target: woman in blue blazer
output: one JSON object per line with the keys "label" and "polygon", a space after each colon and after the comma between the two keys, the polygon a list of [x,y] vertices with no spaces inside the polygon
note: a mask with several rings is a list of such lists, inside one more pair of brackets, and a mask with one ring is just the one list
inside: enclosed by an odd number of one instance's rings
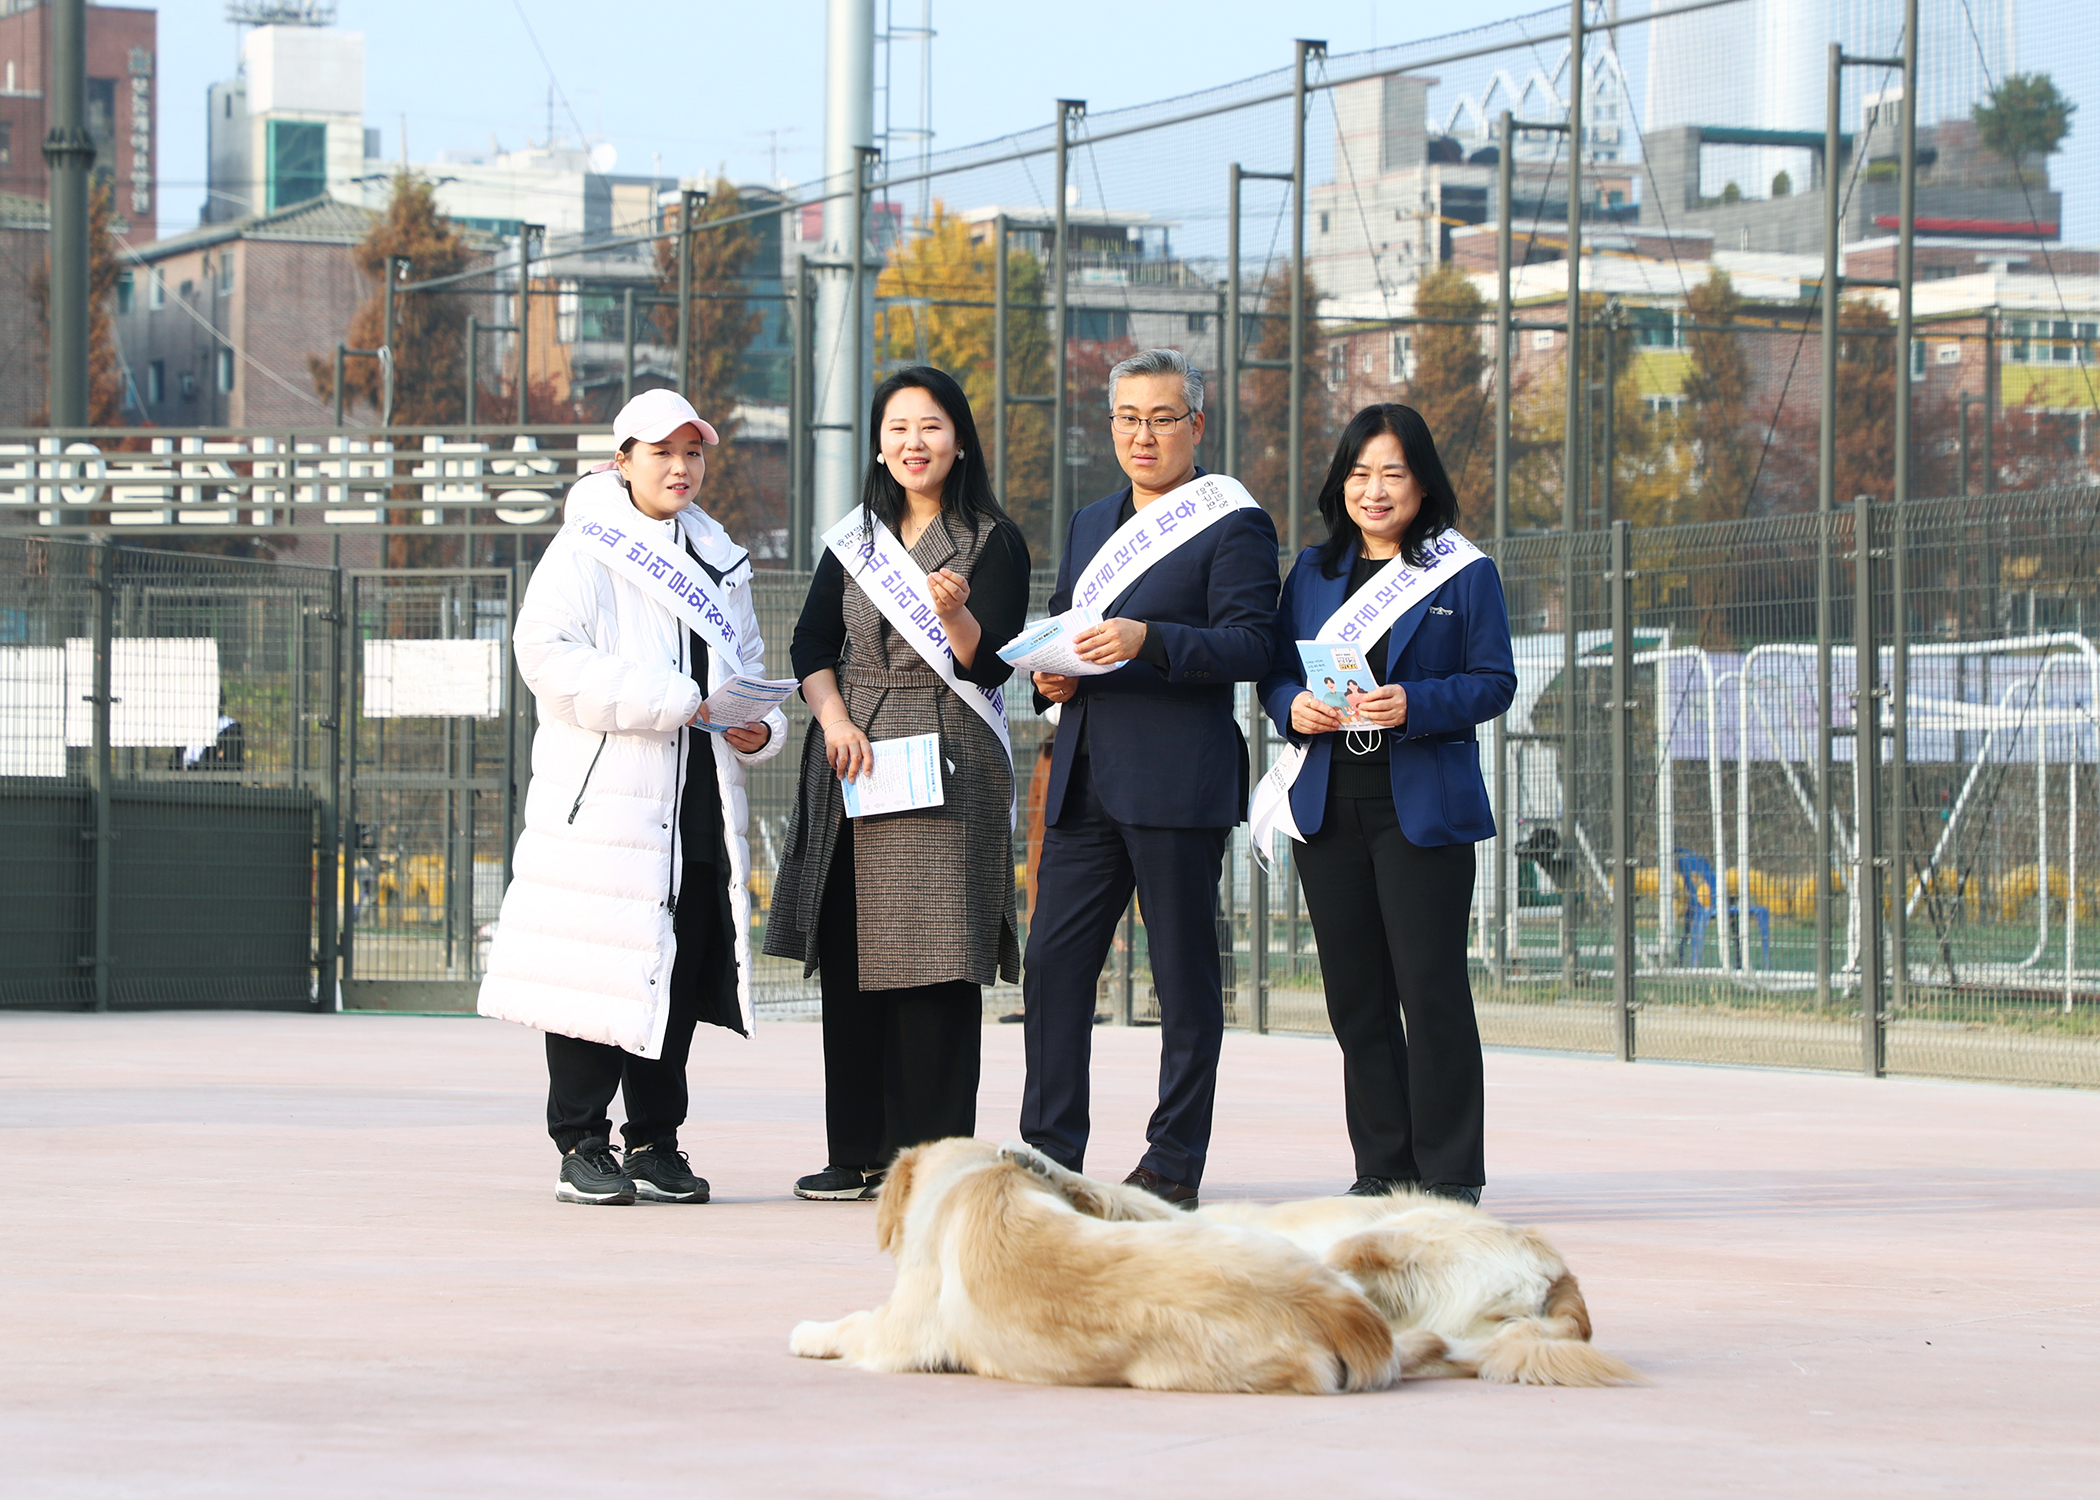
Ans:
{"label": "woman in blue blazer", "polygon": [[1478,760],[1476,727],[1505,711],[1516,689],[1506,609],[1495,565],[1484,558],[1462,568],[1401,618],[1364,654],[1378,684],[1348,697],[1368,728],[1342,728],[1342,713],[1308,690],[1296,641],[1311,638],[1351,595],[1397,554],[1424,564],[1429,543],[1457,522],[1457,500],[1424,420],[1409,407],[1384,403],[1360,411],[1345,428],[1318,500],[1329,540],[1302,553],[1282,589],[1271,668],[1257,688],[1272,719],[1308,753],[1289,799],[1303,842],[1293,851],[1321,957],[1329,1016],[1344,1055],[1345,1108],[1360,1196],[1413,1187],[1476,1204],[1484,1182],[1482,1062],[1465,955],[1478,842],[1496,831]]}

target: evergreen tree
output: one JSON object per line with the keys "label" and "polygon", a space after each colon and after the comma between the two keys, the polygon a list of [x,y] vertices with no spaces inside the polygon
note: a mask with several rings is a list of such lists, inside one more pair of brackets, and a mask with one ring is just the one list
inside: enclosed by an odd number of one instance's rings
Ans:
{"label": "evergreen tree", "polygon": [[2011,74],[1999,82],[1985,101],[1972,106],[1972,118],[1984,145],[2010,162],[2016,175],[2024,178],[2024,163],[2031,155],[2045,158],[2056,151],[2071,129],[2070,118],[2078,106],[2060,93],[2047,73]]}

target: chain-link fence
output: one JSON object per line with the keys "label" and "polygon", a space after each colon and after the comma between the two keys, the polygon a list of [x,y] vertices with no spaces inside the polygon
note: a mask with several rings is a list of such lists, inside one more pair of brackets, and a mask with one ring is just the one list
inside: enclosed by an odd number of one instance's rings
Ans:
{"label": "chain-link fence", "polygon": [[329,570],[128,548],[68,538],[0,536],[0,936],[0,1005],[310,1005],[323,902],[315,886],[317,840],[333,796],[335,575]]}

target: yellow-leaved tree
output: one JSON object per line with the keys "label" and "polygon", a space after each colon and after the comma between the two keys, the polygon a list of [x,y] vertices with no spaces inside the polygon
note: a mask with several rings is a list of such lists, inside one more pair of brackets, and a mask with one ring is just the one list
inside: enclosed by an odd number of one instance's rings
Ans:
{"label": "yellow-leaved tree", "polygon": [[[946,371],[964,387],[983,442],[992,443],[996,266],[990,240],[938,202],[917,236],[895,250],[879,277],[877,295],[888,303],[877,329],[877,358],[887,364],[924,362]],[[998,498],[1021,528],[1035,557],[1048,557],[1051,447],[1047,406],[1012,405],[1007,416],[1007,492]],[[1008,252],[1008,391],[1018,394],[1048,393],[1052,380],[1052,344],[1047,316],[1036,306],[1046,301],[1047,282],[1041,263],[1029,253],[1014,248]]]}

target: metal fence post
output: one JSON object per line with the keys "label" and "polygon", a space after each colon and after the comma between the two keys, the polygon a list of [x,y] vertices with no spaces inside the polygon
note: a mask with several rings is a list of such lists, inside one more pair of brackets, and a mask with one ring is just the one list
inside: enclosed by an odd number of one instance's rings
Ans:
{"label": "metal fence post", "polygon": [[1579,938],[1574,921],[1576,704],[1577,629],[1574,536],[1586,512],[1583,386],[1580,227],[1583,200],[1584,0],[1570,0],[1567,129],[1570,169],[1568,173],[1565,258],[1567,266],[1566,302],[1562,528],[1563,641],[1559,736],[1560,850],[1570,877],[1561,894],[1560,917],[1563,984],[1571,990],[1579,980]]}
{"label": "metal fence post", "polygon": [[992,477],[994,493],[1003,505],[1009,503],[1007,466],[1008,462],[1009,313],[1010,277],[1007,249],[1009,230],[1009,217],[1001,212],[994,219],[993,244],[994,267],[993,358],[994,377],[993,395]]}
{"label": "metal fence post", "polygon": [[478,416],[478,349],[480,322],[478,316],[470,315],[467,320],[464,351],[465,381],[464,424],[471,428],[476,424]]}
{"label": "metal fence post", "polygon": [[[1498,570],[1505,566],[1509,516],[1511,417],[1510,381],[1511,377],[1513,228],[1512,221],[1514,121],[1511,111],[1502,111],[1499,126],[1497,266],[1498,276],[1494,378],[1494,424],[1493,561]],[[1506,981],[1509,959],[1509,850],[1515,838],[1515,819],[1508,801],[1508,748],[1506,716],[1497,716],[1491,727],[1492,794],[1497,836],[1491,841],[1495,863],[1491,883],[1494,935],[1489,949],[1491,973],[1498,984]]]}
{"label": "metal fence post", "polygon": [[1908,1000],[1907,911],[1910,874],[1906,855],[1909,795],[1907,722],[1909,661],[1907,534],[1908,505],[1900,500],[1890,508],[1891,531],[1888,549],[1892,620],[1891,660],[1888,693],[1891,715],[1891,758],[1888,776],[1889,813],[1883,836],[1889,858],[1891,902],[1888,931],[1892,967],[1888,996],[1890,1013],[1901,1014]]}
{"label": "metal fence post", "polygon": [[1085,117],[1086,101],[1059,98],[1057,105],[1055,165],[1054,242],[1052,248],[1053,387],[1050,565],[1053,575],[1061,564],[1071,510],[1070,479],[1067,456],[1069,337],[1068,302],[1068,202],[1069,150],[1072,126]]}
{"label": "metal fence post", "polygon": [[1223,431],[1223,472],[1237,476],[1239,471],[1239,378],[1243,353],[1241,337],[1241,237],[1240,206],[1242,171],[1238,161],[1228,167],[1227,263],[1225,325],[1220,331],[1219,352]]}
{"label": "metal fence post", "polygon": [[1873,496],[1858,495],[1854,502],[1856,702],[1854,764],[1857,857],[1855,879],[1860,915],[1859,984],[1862,1033],[1862,1069],[1869,1077],[1880,1077],[1884,1071],[1883,872],[1885,865],[1881,824],[1881,701],[1874,593]]}
{"label": "metal fence post", "polygon": [[815,343],[815,281],[810,260],[805,256],[797,261],[792,379],[795,383],[799,424],[791,429],[791,454],[795,476],[791,485],[789,516],[789,563],[796,572],[811,570],[814,533],[816,387],[814,375]]}
{"label": "metal fence post", "polygon": [[1284,539],[1286,556],[1295,557],[1301,545],[1303,501],[1303,472],[1305,229],[1307,65],[1310,58],[1326,58],[1326,41],[1298,39],[1295,44],[1292,180],[1292,246],[1289,285],[1290,302],[1288,327],[1290,368],[1287,381],[1287,533]]}
{"label": "metal fence post", "polygon": [[623,350],[622,381],[622,406],[633,400],[635,369],[635,313],[634,288],[628,287],[622,290],[622,328]]}
{"label": "metal fence post", "polygon": [[1612,837],[1613,983],[1618,1059],[1634,1060],[1635,966],[1637,961],[1632,814],[1634,676],[1629,522],[1617,519],[1610,527],[1609,587],[1612,640],[1612,701],[1609,706],[1612,773]]}
{"label": "metal fence post", "polygon": [[327,1012],[337,1009],[340,944],[339,912],[344,888],[340,804],[344,591],[338,536],[335,540],[338,555],[330,577],[328,606],[319,616],[327,628],[327,711],[318,726],[324,731],[326,766],[320,781],[321,793],[317,907],[316,1007]]}
{"label": "metal fence post", "polygon": [[[1269,1030],[1270,953],[1269,930],[1269,882],[1250,831],[1248,849],[1250,906],[1249,915],[1250,980],[1253,994],[1252,1027],[1259,1034]],[[1250,785],[1257,784],[1267,771],[1267,725],[1260,696],[1249,686],[1249,719]]]}
{"label": "metal fence post", "polygon": [[113,768],[111,748],[112,673],[116,543],[106,535],[94,542],[91,586],[94,590],[92,720],[90,773],[93,801],[91,837],[94,845],[90,960],[94,1011],[105,1012],[110,1008],[112,982],[113,846],[116,836],[113,817]]}

